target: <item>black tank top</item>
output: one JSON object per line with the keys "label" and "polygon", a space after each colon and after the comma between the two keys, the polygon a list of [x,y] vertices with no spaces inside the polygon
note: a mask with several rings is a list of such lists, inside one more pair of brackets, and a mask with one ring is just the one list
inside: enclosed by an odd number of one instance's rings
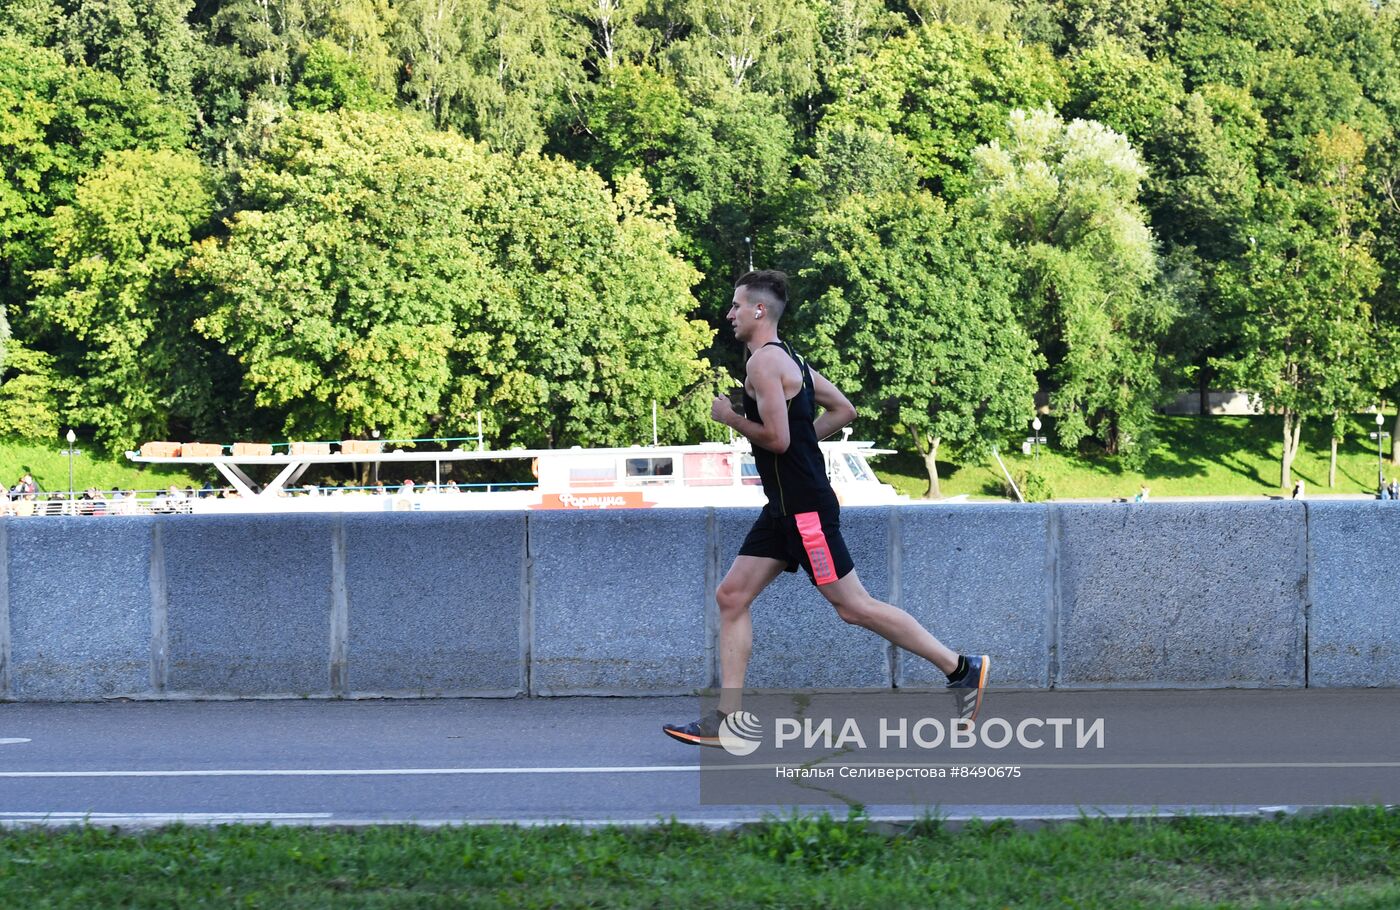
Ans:
{"label": "black tank top", "polygon": [[[776,454],[756,444],[752,447],[755,461],[771,511],[779,515],[789,515],[834,507],[838,502],[827,475],[824,456],[820,449],[814,427],[815,411],[814,386],[808,366],[785,342],[770,342],[764,346],[777,345],[789,354],[801,369],[802,387],[794,397],[787,401],[790,445],[784,453]],[[749,419],[762,424],[756,400],[745,389],[743,397],[744,414]]]}

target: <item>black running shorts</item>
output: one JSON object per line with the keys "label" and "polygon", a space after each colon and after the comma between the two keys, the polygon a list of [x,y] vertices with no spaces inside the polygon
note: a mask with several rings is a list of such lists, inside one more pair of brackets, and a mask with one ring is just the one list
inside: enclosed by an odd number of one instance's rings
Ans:
{"label": "black running shorts", "polygon": [[773,559],[786,562],[785,571],[794,572],[800,564],[816,585],[830,584],[850,573],[855,568],[839,529],[839,506],[784,516],[774,515],[766,505],[739,549],[739,555]]}

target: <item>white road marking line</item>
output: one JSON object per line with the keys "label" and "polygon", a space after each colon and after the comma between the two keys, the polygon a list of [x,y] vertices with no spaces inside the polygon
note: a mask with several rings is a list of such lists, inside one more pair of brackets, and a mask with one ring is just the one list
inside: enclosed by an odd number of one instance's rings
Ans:
{"label": "white road marking line", "polygon": [[31,742],[30,738],[0,738],[0,745],[6,745],[21,744]]}
{"label": "white road marking line", "polygon": [[208,821],[228,819],[247,820],[303,820],[331,818],[333,813],[224,812],[176,812],[172,813],[128,812],[123,813],[62,811],[44,812],[23,811],[19,812],[0,812],[0,821],[33,819],[76,820],[88,819],[105,822],[115,819],[180,819],[194,821]]}
{"label": "white road marking line", "polygon": [[[1011,765],[1024,769],[1043,770],[1218,770],[1245,769],[1326,769],[1400,768],[1400,761],[1312,762],[1191,762],[1123,763],[1037,763],[1017,762],[1013,760],[1002,764],[990,764],[982,762],[916,764],[900,763],[844,763],[849,767],[947,768],[956,767],[1003,767]],[[817,767],[842,767],[840,762]]]}
{"label": "white road marking line", "polygon": [[[130,770],[0,771],[0,778],[176,778],[241,777],[446,776],[693,773],[702,771],[701,765],[672,766],[619,766],[334,769],[208,769]],[[1400,768],[1400,761],[1352,762],[1193,762],[1171,763],[1020,763],[1019,767],[1036,770],[1203,770]],[[976,767],[979,763],[965,762],[953,764],[850,763],[849,767]],[[718,765],[703,769],[709,771],[771,770],[788,765],[751,764],[747,765]]]}
{"label": "white road marking line", "polygon": [[106,778],[129,777],[308,777],[331,776],[407,776],[549,774],[599,774],[676,773],[697,772],[701,770],[699,765],[679,766],[553,767],[441,768],[362,769],[276,769],[138,770],[46,771],[0,771],[0,778]]}

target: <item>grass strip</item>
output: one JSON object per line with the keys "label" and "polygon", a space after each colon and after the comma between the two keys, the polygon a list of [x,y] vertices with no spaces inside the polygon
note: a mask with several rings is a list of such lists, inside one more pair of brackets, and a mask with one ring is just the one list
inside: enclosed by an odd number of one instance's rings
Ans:
{"label": "grass strip", "polygon": [[[213,477],[212,470],[203,472],[196,468],[186,469],[181,466],[141,465],[122,459],[111,459],[90,450],[80,441],[76,454],[72,459],[74,491],[80,492],[92,487],[107,491],[117,488],[125,490],[163,491],[173,484],[183,489],[189,487],[200,488],[205,481],[199,478],[206,473]],[[0,440],[0,482],[12,487],[25,472],[31,474],[44,492],[67,492],[69,461],[62,442],[47,446],[17,440]]]}
{"label": "grass strip", "polygon": [[[1055,498],[1131,498],[1144,483],[1154,496],[1288,496],[1292,491],[1280,489],[1281,416],[1211,416],[1156,416],[1152,424],[1157,443],[1141,468],[1129,469],[1123,459],[1086,447],[1088,453],[1066,450],[1055,442],[1053,417],[1042,431],[1052,442],[1040,447],[1038,458],[1023,456],[1018,447],[1001,453],[1013,475],[1033,466],[1046,478]],[[1362,414],[1344,421],[1345,436],[1339,447],[1336,485],[1329,488],[1331,421],[1304,423],[1299,456],[1293,466],[1293,480],[1304,479],[1308,494],[1376,492],[1379,455],[1376,442],[1367,435],[1376,429],[1372,416]],[[944,496],[967,495],[974,499],[1005,498],[1003,474],[991,458],[963,463],[939,462],[940,487]],[[901,492],[917,498],[927,490],[927,476],[921,457],[915,454],[903,453],[872,460],[878,476]],[[1382,465],[1387,479],[1400,476],[1400,468],[1390,463],[1390,440],[1384,440]],[[1384,429],[1390,431],[1392,418],[1388,417]]]}
{"label": "grass strip", "polygon": [[894,837],[873,831],[859,812],[844,820],[809,816],[780,818],[738,831],[713,833],[671,822],[648,828],[380,827],[346,830],[265,826],[177,827],[132,834],[97,828],[12,830],[0,834],[0,908],[398,908],[477,907],[530,908],[852,908],[939,907],[976,908],[1394,908],[1400,902],[1400,812],[1362,808],[1268,820],[1200,818],[1116,821],[1095,818],[1028,832],[1004,823],[973,824],[953,833],[932,819]]}

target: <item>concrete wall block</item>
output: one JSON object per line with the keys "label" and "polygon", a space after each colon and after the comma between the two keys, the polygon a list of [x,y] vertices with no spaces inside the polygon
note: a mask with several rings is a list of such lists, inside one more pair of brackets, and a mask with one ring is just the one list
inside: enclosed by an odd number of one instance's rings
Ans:
{"label": "concrete wall block", "polygon": [[[1052,568],[1047,562],[1048,507],[1040,505],[929,505],[900,508],[901,606],[950,648],[961,653],[990,654],[992,661],[992,681],[997,687],[1042,688],[1050,684],[1051,588]],[[912,654],[900,653],[898,682],[901,687],[943,686],[947,678],[932,664]]]}
{"label": "concrete wall block", "polygon": [[709,684],[706,621],[706,568],[709,557],[708,516],[705,509],[657,509],[584,512],[531,512],[528,519],[529,551],[532,564],[530,623],[532,629],[530,682],[534,695],[611,694],[684,694]]}
{"label": "concrete wall block", "polygon": [[152,518],[103,516],[30,518],[7,521],[11,648],[11,698],[18,700],[80,700],[146,693],[150,688],[150,645],[152,600],[148,581]]}
{"label": "concrete wall block", "polygon": [[168,688],[172,693],[199,695],[329,695],[330,687],[331,538],[338,515],[325,513],[268,515],[178,516],[161,518],[169,596],[168,619],[169,651]]}
{"label": "concrete wall block", "polygon": [[[844,623],[800,567],[795,574],[784,573],[762,593],[752,606],[754,647],[745,682],[747,688],[876,688],[892,686],[889,648],[884,639],[864,629]],[[875,597],[887,601],[890,595],[888,564],[888,509],[883,507],[843,508],[839,526],[863,585]],[[738,509],[715,510],[721,580],[733,561],[758,512]]]}
{"label": "concrete wall block", "polygon": [[[727,571],[757,512],[720,509],[547,513],[415,513],[6,519],[0,635],[10,699],[97,699],[116,695],[245,696],[360,694],[654,694],[686,692],[706,686],[714,673],[711,558]],[[997,686],[1136,687],[1298,686],[1392,686],[1400,686],[1400,585],[1384,561],[1400,548],[1400,506],[1385,502],[1103,504],[900,508],[897,552],[891,555],[888,509],[846,509],[841,524],[864,584],[876,597],[895,600],[954,649],[993,653]],[[890,685],[889,650],[880,637],[843,623],[803,574],[781,576],[754,605],[755,649],[747,682],[754,688],[864,688]],[[942,685],[941,673],[909,654],[897,663],[900,686]],[[344,583],[333,581],[333,540],[344,539]],[[337,642],[347,643],[348,661],[332,663]],[[900,590],[891,592],[890,555],[899,572]],[[157,527],[164,560],[151,556]]]}
{"label": "concrete wall block", "polygon": [[348,603],[348,685],[353,693],[429,695],[459,694],[514,695],[525,691],[525,645],[522,635],[526,517],[524,512],[479,512],[466,516],[448,511],[345,515],[346,564]]}
{"label": "concrete wall block", "polygon": [[1058,506],[1060,610],[1058,685],[1090,687],[1116,685],[1151,687],[1280,687],[1305,685],[1304,604],[1306,578],[1305,517],[1303,503],[1285,501],[1265,503],[1170,503]]}
{"label": "concrete wall block", "polygon": [[1400,577],[1394,569],[1396,553],[1400,553],[1400,502],[1373,501],[1367,502],[1312,502],[1307,505],[1309,532],[1309,685],[1317,687],[1352,686],[1400,686]]}

